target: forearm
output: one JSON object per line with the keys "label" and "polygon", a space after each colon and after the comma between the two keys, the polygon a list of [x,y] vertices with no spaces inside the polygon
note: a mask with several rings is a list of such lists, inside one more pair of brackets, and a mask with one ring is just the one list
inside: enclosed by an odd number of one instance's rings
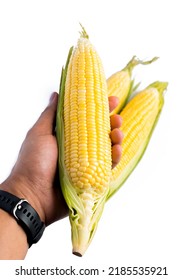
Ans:
{"label": "forearm", "polygon": [[11,260],[24,259],[28,250],[27,236],[23,230],[18,224],[14,218],[9,214],[4,211],[4,210],[0,209],[0,260]]}

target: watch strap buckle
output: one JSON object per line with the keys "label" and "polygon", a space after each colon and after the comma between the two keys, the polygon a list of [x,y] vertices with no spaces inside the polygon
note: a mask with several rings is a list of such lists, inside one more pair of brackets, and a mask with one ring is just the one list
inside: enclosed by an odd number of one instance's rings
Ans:
{"label": "watch strap buckle", "polygon": [[18,220],[19,220],[19,219],[16,214],[17,209],[20,210],[21,210],[22,206],[23,201],[24,202],[28,202],[28,201],[24,199],[20,199],[20,200],[14,207],[12,212],[13,212],[14,217]]}

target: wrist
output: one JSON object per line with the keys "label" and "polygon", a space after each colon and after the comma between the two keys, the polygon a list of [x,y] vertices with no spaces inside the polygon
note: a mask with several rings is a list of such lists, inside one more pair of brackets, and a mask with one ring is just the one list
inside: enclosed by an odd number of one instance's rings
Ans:
{"label": "wrist", "polygon": [[28,179],[23,178],[20,176],[14,176],[10,175],[10,177],[5,180],[0,186],[0,189],[8,192],[20,198],[26,199],[33,208],[35,209],[39,216],[41,220],[41,221],[45,223],[45,216],[44,211],[38,198],[35,193],[34,193],[32,184],[28,180]]}
{"label": "wrist", "polygon": [[1,246],[0,253],[0,260],[7,260],[24,259],[26,255],[28,248],[27,237],[25,231],[18,225],[16,221],[10,214],[5,211],[1,209],[0,210],[0,225],[1,223],[0,232],[0,242]]}
{"label": "wrist", "polygon": [[3,190],[0,190],[0,208],[7,212],[8,213],[15,218],[16,221],[25,232],[27,236],[27,242],[28,242],[30,248],[32,244],[37,243],[40,239],[45,229],[45,224],[41,221],[39,216],[38,214],[33,207],[29,204],[27,200],[18,197],[10,193]]}

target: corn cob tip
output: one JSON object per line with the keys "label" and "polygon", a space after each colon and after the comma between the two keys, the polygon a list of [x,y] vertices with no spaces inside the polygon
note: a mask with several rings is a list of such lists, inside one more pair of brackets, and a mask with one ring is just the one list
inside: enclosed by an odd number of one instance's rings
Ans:
{"label": "corn cob tip", "polygon": [[150,88],[156,88],[160,94],[162,94],[166,91],[168,86],[168,82],[164,82],[156,81],[154,82],[147,87]]}
{"label": "corn cob tip", "polygon": [[81,27],[82,30],[79,32],[81,37],[82,38],[89,39],[89,35],[87,33],[85,29],[81,23],[79,23]]}
{"label": "corn cob tip", "polygon": [[83,255],[78,252],[73,252],[73,254],[79,257],[83,257],[81,256]]}
{"label": "corn cob tip", "polygon": [[128,70],[130,73],[130,75],[134,67],[140,64],[142,65],[146,65],[150,64],[158,59],[160,57],[155,57],[150,60],[141,60],[138,58],[136,57],[138,56],[133,56],[132,59],[131,59],[123,70]]}

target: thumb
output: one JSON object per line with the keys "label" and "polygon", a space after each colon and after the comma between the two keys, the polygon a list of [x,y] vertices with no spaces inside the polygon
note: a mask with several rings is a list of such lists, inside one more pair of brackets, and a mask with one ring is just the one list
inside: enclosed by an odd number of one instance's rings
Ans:
{"label": "thumb", "polygon": [[50,100],[48,105],[46,108],[41,114],[39,118],[33,127],[34,132],[42,135],[47,134],[52,134],[54,130],[56,113],[58,100],[58,93],[55,92],[51,94]]}

